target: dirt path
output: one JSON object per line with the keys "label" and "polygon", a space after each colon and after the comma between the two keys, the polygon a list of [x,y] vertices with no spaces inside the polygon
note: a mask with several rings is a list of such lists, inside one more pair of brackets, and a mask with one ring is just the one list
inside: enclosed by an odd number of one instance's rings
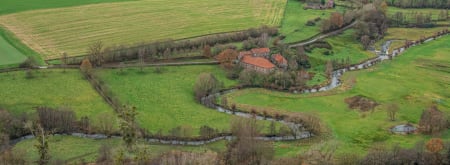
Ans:
{"label": "dirt path", "polygon": [[304,42],[290,44],[289,47],[290,48],[296,47],[303,46],[310,44],[322,39],[332,36],[336,35],[356,25],[356,21],[340,29],[324,34],[322,34],[318,36],[316,36],[306,41],[302,41]]}

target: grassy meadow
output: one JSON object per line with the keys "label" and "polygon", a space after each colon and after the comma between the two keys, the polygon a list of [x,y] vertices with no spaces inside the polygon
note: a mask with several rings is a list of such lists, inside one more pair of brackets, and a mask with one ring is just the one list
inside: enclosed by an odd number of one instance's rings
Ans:
{"label": "grassy meadow", "polygon": [[387,32],[385,37],[381,40],[377,41],[376,46],[378,46],[377,49],[386,41],[389,40],[394,40],[391,45],[391,48],[396,48],[400,47],[404,45],[406,39],[411,40],[418,40],[422,37],[426,37],[431,36],[444,29],[449,29],[446,27],[437,27],[433,28],[389,28]]}
{"label": "grassy meadow", "polygon": [[[71,136],[53,136],[49,138],[49,148],[51,157],[51,161],[59,160],[66,161],[70,164],[74,164],[79,163],[82,161],[87,162],[95,162],[98,155],[98,151],[102,145],[107,145],[112,147],[113,151],[117,151],[123,148],[123,143],[120,138],[116,138],[101,140],[97,140],[73,137]],[[145,142],[138,142],[137,145],[140,148],[147,148],[150,152],[150,157],[155,157],[166,152],[173,150],[200,152],[212,151],[215,152],[220,152],[225,150],[225,141],[219,141],[221,142],[212,143],[207,145],[199,146],[183,146],[161,145],[149,144]],[[38,159],[38,153],[35,147],[30,147],[36,143],[35,139],[30,139],[21,142],[14,146],[13,151],[16,153],[24,153],[25,160],[26,160],[30,163]]]}
{"label": "grassy meadow", "polygon": [[77,1],[69,0],[14,0],[12,1],[6,0],[4,1],[0,1],[0,15],[1,15],[20,12],[25,11],[35,10],[42,9],[58,8],[76,6],[91,4],[103,3],[108,2],[112,2],[131,1],[129,0],[75,0]]}
{"label": "grassy meadow", "polygon": [[[162,130],[162,134],[168,134],[170,129],[180,126],[187,126],[193,128],[193,135],[198,135],[198,131],[201,126],[205,125],[222,130],[229,130],[231,115],[220,113],[205,107],[195,101],[193,88],[199,74],[204,73],[213,73],[227,87],[238,84],[237,82],[226,79],[224,71],[217,66],[211,65],[200,65],[198,66],[183,66],[163,67],[163,73],[154,73],[154,68],[145,68],[144,73],[140,73],[138,68],[125,69],[123,74],[118,74],[119,70],[99,70],[99,76],[112,91],[124,104],[129,104],[137,107],[138,114],[137,120],[141,127],[147,129],[153,133]],[[263,123],[269,124],[268,121]]]}
{"label": "grassy meadow", "polygon": [[2,65],[6,65],[17,64],[22,62],[25,61],[26,57],[25,55],[24,55],[7,41],[2,37],[0,35],[0,66]]}
{"label": "grassy meadow", "polygon": [[109,113],[115,116],[112,108],[104,102],[102,98],[91,86],[88,81],[84,80],[81,74],[78,70],[67,70],[66,73],[62,73],[62,70],[52,69],[47,70],[31,71],[36,78],[30,79],[25,78],[25,71],[21,71],[5,73],[0,73],[0,99],[0,106],[5,108],[14,114],[27,113],[34,112],[33,107],[39,106],[60,107],[67,107],[75,111],[78,118],[83,116],[87,116],[92,119],[97,119],[101,114]]}
{"label": "grassy meadow", "polygon": [[0,68],[5,67],[12,66],[16,66],[24,61],[27,57],[32,58],[40,65],[41,65],[45,64],[40,55],[28,47],[11,33],[0,26]]}
{"label": "grassy meadow", "polygon": [[[332,49],[330,50],[323,48],[317,48],[313,49],[310,53],[307,53],[310,58],[310,60],[312,67],[310,71],[316,73],[312,80],[308,81],[307,85],[311,86],[320,84],[326,81],[325,69],[325,65],[327,61],[334,60],[340,61],[350,59],[350,63],[353,64],[359,63],[365,60],[376,56],[374,53],[364,50],[362,46],[359,42],[355,40],[353,35],[354,31],[350,29],[345,31],[339,35],[330,37],[323,40],[327,42],[332,46]],[[323,54],[328,51],[333,51],[330,55]]]}
{"label": "grassy meadow", "polygon": [[322,19],[328,18],[334,12],[344,10],[338,7],[336,9],[322,10],[311,10],[313,9],[304,10],[302,5],[305,5],[297,0],[288,0],[284,17],[282,21],[280,31],[282,35],[287,36],[283,41],[286,43],[291,43],[296,42],[307,39],[319,33],[320,33],[320,21],[314,26],[306,26],[307,20],[312,20],[318,17]]}
{"label": "grassy meadow", "polygon": [[85,54],[88,45],[96,41],[103,41],[106,46],[124,44],[123,45],[167,39],[179,39],[215,33],[242,30],[263,25],[278,26],[281,22],[286,0],[252,0],[248,1],[234,0],[224,1],[190,0],[180,3],[174,0],[141,0],[116,3],[104,3],[62,8],[35,10],[0,16],[0,24],[11,31],[27,45],[41,54],[45,59],[58,57],[61,52],[66,52],[71,56]]}
{"label": "grassy meadow", "polygon": [[[434,103],[446,114],[450,114],[449,77],[449,69],[450,59],[448,55],[450,48],[450,37],[448,36],[421,46],[412,48],[394,60],[384,62],[371,69],[345,73],[343,79],[345,84],[334,90],[323,93],[297,95],[282,93],[261,89],[246,89],[227,95],[229,102],[253,107],[275,108],[284,111],[305,112],[319,116],[332,132],[333,137],[340,145],[338,153],[365,153],[370,146],[377,142],[384,142],[392,145],[397,143],[404,147],[412,147],[418,141],[430,138],[431,137],[419,134],[406,136],[389,134],[388,129],[397,124],[411,123],[418,124],[422,110]],[[381,104],[372,111],[364,112],[349,109],[344,101],[345,98],[356,96],[361,95],[372,99]],[[385,110],[388,103],[397,103],[400,109],[397,115],[397,120],[393,122],[389,121]],[[450,138],[450,131],[446,131],[440,136],[446,139]]]}

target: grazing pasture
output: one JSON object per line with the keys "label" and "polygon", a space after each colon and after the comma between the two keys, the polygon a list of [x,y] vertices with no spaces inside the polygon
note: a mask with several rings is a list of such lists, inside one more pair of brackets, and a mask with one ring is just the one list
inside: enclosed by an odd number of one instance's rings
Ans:
{"label": "grazing pasture", "polygon": [[23,62],[26,58],[26,56],[24,55],[7,41],[1,36],[0,37],[0,66],[5,65],[17,64]]}
{"label": "grazing pasture", "polygon": [[[66,161],[70,164],[77,164],[82,161],[89,162],[95,162],[99,154],[99,150],[102,145],[107,145],[111,147],[114,153],[121,149],[123,150],[123,141],[119,138],[105,139],[101,140],[87,139],[69,136],[51,136],[48,141],[50,150],[51,161],[57,161],[55,160]],[[217,152],[224,151],[226,142],[222,141],[202,146],[181,146],[163,145],[147,144],[149,143],[139,141],[137,144],[138,148],[147,148],[150,152],[148,156],[155,157],[166,152],[173,150],[200,152],[210,151]],[[35,147],[30,147],[36,143],[35,139],[30,139],[21,142],[14,146],[13,151],[18,154],[20,153],[24,153],[24,157],[27,162],[30,163],[38,159],[38,153]]]}
{"label": "grazing pasture", "polygon": [[0,15],[1,15],[20,12],[25,11],[43,9],[56,8],[67,7],[84,5],[89,4],[94,4],[108,2],[112,2],[131,1],[129,0],[75,0],[77,1],[71,0],[3,0],[5,1],[0,1]]}
{"label": "grazing pasture", "polygon": [[[212,65],[200,66],[182,66],[164,67],[162,73],[155,73],[153,68],[145,68],[144,73],[140,73],[139,68],[124,69],[123,74],[119,74],[120,70],[100,70],[98,74],[100,77],[116,96],[125,104],[136,106],[138,114],[137,120],[141,128],[145,128],[154,133],[160,130],[167,135],[170,129],[180,126],[192,127],[193,135],[198,135],[198,131],[201,126],[206,125],[221,130],[228,130],[230,123],[231,115],[220,113],[213,110],[209,109],[195,101],[193,88],[199,74],[204,73],[213,73],[219,80],[224,82],[225,87],[229,87],[237,84],[237,82],[226,79],[224,71],[217,66]],[[270,122],[263,122],[267,124]]]}
{"label": "grazing pasture", "polygon": [[62,107],[67,107],[73,110],[78,117],[87,116],[91,119],[95,119],[101,114],[109,113],[114,116],[116,116],[112,108],[104,102],[102,98],[91,86],[88,81],[84,80],[81,74],[78,70],[67,70],[66,73],[62,73],[62,70],[54,69],[48,70],[38,70],[31,71],[34,77],[31,79],[26,79],[26,71],[20,71],[5,73],[0,73],[0,106],[5,108],[14,114],[27,113],[34,112],[33,107],[39,106]]}
{"label": "grazing pasture", "polygon": [[[235,92],[226,96],[230,103],[236,103],[240,106],[262,108],[275,108],[281,111],[304,112],[318,115],[328,127],[332,134],[332,138],[340,142],[339,153],[363,153],[376,142],[384,142],[390,145],[397,143],[404,147],[412,147],[418,141],[430,138],[429,136],[417,135],[402,136],[390,134],[388,130],[394,125],[407,123],[418,124],[422,111],[433,103],[446,114],[450,114],[449,85],[449,70],[450,58],[447,54],[450,50],[450,35],[429,43],[412,48],[392,61],[387,61],[367,70],[348,72],[343,77],[344,83],[341,87],[324,93],[297,95],[277,92],[261,89],[248,89]],[[373,100],[380,104],[375,109],[368,112],[361,112],[357,110],[349,109],[344,99],[358,95],[364,96]],[[399,107],[396,121],[390,121],[387,116],[386,105],[395,102]],[[440,137],[450,139],[450,131],[446,131]]]}
{"label": "grazing pasture", "polygon": [[307,26],[306,24],[308,20],[313,20],[316,18],[326,19],[334,12],[343,10],[343,8],[337,7],[336,9],[320,10],[315,10],[311,9],[305,10],[303,9],[304,3],[300,2],[297,0],[288,0],[284,17],[282,22],[280,31],[282,35],[287,36],[284,40],[285,43],[291,43],[301,41],[309,38],[315,35],[320,33],[320,21],[314,26]]}
{"label": "grazing pasture", "polygon": [[96,41],[103,41],[106,46],[124,44],[124,45],[168,39],[180,39],[216,33],[242,30],[263,25],[278,26],[281,21],[286,0],[252,0],[248,1],[236,0],[220,1],[198,0],[190,0],[181,2],[173,0],[140,0],[117,3],[104,3],[62,8],[35,10],[0,16],[0,24],[12,32],[27,45],[42,55],[45,59],[58,57],[62,52],[66,52],[71,56],[85,54],[88,45]]}

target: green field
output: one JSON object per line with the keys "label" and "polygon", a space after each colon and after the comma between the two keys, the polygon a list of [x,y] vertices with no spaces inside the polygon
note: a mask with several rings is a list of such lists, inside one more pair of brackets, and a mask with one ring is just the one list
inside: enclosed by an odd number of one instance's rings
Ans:
{"label": "green field", "polygon": [[46,58],[54,58],[59,56],[61,52],[67,52],[70,56],[85,54],[88,44],[101,40],[107,45],[129,44],[166,39],[179,39],[214,33],[242,30],[263,25],[280,25],[286,0],[253,0],[247,1],[235,0],[223,1],[191,0],[180,3],[174,0],[141,0],[117,3],[104,3],[64,8],[48,9],[29,11],[6,15],[0,17],[0,24],[11,31],[27,45],[41,54]]}
{"label": "green field", "polygon": [[389,28],[387,32],[385,37],[381,40],[377,41],[376,45],[378,46],[377,49],[379,49],[379,46],[388,40],[398,40],[393,42],[391,45],[391,48],[398,48],[404,45],[406,39],[411,40],[420,40],[421,38],[422,37],[431,36],[444,29],[449,29],[446,27],[437,27],[435,28]]}
{"label": "green field", "polygon": [[[345,31],[339,35],[330,37],[324,40],[329,43],[333,48],[330,50],[323,48],[315,48],[311,53],[307,53],[310,58],[311,63],[312,67],[310,71],[316,73],[312,80],[308,82],[309,86],[317,85],[322,83],[326,80],[325,71],[325,65],[327,61],[334,60],[341,62],[342,59],[345,60],[348,58],[350,59],[350,63],[353,64],[359,63],[365,60],[370,58],[375,57],[375,53],[370,52],[364,50],[362,46],[359,42],[355,41],[353,34],[354,31],[350,29]],[[326,55],[323,53],[327,51],[332,51],[331,55]]]}
{"label": "green field", "polygon": [[442,9],[421,8],[420,9],[410,8],[408,8],[406,9],[394,7],[389,7],[388,10],[388,16],[390,17],[396,13],[397,12],[402,12],[404,16],[406,16],[407,19],[413,22],[415,22],[416,18],[415,13],[430,14],[432,15],[432,20],[437,20],[439,17],[439,15],[442,10]]}
{"label": "green field", "polygon": [[89,4],[94,4],[108,2],[112,2],[131,1],[129,0],[78,0],[74,1],[68,0],[16,0],[12,1],[7,0],[3,1],[0,1],[0,15],[14,13],[25,11],[41,9],[57,8],[66,7],[77,6]]}
{"label": "green field", "polygon": [[201,126],[205,125],[222,130],[228,130],[230,123],[231,115],[216,112],[203,106],[195,102],[193,88],[199,74],[204,73],[212,73],[228,87],[238,84],[237,82],[226,79],[224,71],[217,66],[179,66],[175,67],[164,67],[164,71],[162,74],[154,73],[154,68],[145,68],[145,73],[139,73],[139,69],[126,69],[123,75],[118,74],[119,70],[99,70],[100,77],[116,96],[124,103],[136,106],[138,111],[137,120],[141,127],[147,129],[153,133],[155,133],[161,129],[163,134],[168,134],[169,130],[178,126],[189,126],[193,128],[193,135],[198,135],[198,131]]}
{"label": "green field", "polygon": [[14,114],[27,113],[34,112],[33,107],[39,106],[62,107],[67,107],[75,111],[77,117],[87,116],[92,119],[97,119],[99,114],[111,113],[115,117],[113,109],[109,107],[98,94],[91,86],[88,81],[84,80],[81,74],[78,70],[69,70],[65,73],[62,73],[62,70],[45,70],[33,71],[35,78],[26,80],[24,71],[20,71],[7,73],[0,73],[0,99],[0,106],[5,108]]}
{"label": "green field", "polygon": [[[97,140],[80,138],[69,136],[53,136],[48,140],[51,159],[52,161],[57,160],[67,161],[72,164],[77,162],[80,163],[82,159],[86,162],[95,162],[98,155],[98,151],[100,147],[104,144],[108,145],[113,148],[113,152],[123,148],[122,139],[115,139]],[[183,146],[161,145],[155,145],[142,142],[138,142],[138,146],[147,148],[150,152],[149,157],[154,157],[169,151],[174,150],[201,152],[210,151],[219,152],[225,149],[225,145],[224,141],[214,143],[210,144],[201,146]],[[24,158],[30,163],[38,159],[37,151],[36,151],[35,147],[29,147],[34,145],[36,141],[33,139],[29,140],[26,140],[17,144],[13,149],[15,153],[25,153]]]}
{"label": "green field", "polygon": [[43,65],[45,64],[40,55],[35,52],[25,45],[10,32],[4,29],[0,26],[0,68],[4,67],[13,66],[17,66],[18,64],[23,62],[26,58],[26,57],[33,58],[39,65]]}
{"label": "green field", "polygon": [[23,62],[26,58],[26,56],[25,56],[18,50],[2,37],[0,35],[0,66],[2,65],[6,65],[17,64]]}
{"label": "green field", "polygon": [[310,53],[308,55],[312,58],[318,59],[325,62],[331,60],[338,60],[350,58],[351,63],[353,64],[361,62],[371,57],[375,57],[374,53],[367,51],[365,51],[360,43],[354,39],[353,30],[346,30],[342,34],[325,39],[325,41],[329,43],[332,47],[333,54],[327,55],[322,54],[328,49],[321,48],[315,49]]}
{"label": "green field", "polygon": [[[344,79],[344,85],[335,90],[320,94],[306,95],[295,95],[270,91],[262,89],[252,89],[242,90],[228,95],[229,102],[234,102],[240,105],[249,105],[254,107],[275,108],[284,111],[305,112],[318,115],[329,128],[333,135],[334,139],[338,140],[341,145],[338,150],[342,153],[364,153],[374,142],[384,142],[390,144],[398,143],[404,147],[412,147],[417,141],[429,138],[429,136],[417,135],[402,136],[398,135],[392,135],[387,131],[391,126],[409,122],[414,124],[418,123],[422,110],[433,103],[437,103],[439,108],[447,114],[450,114],[449,77],[449,70],[450,58],[447,54],[450,50],[450,37],[446,37],[423,45],[412,48],[399,57],[391,61],[384,62],[368,70],[345,73]],[[381,104],[373,111],[363,113],[348,108],[343,99],[356,95],[362,95],[371,98]],[[397,115],[397,121],[390,122],[385,111],[385,105],[393,102],[398,103],[400,110]],[[356,84],[352,89],[348,89],[349,83],[356,76]],[[445,138],[450,138],[450,130],[441,135]]]}
{"label": "green field", "polygon": [[343,10],[341,8],[325,10],[311,10],[313,9],[304,10],[302,5],[305,5],[297,0],[289,0],[286,6],[284,18],[283,18],[280,31],[282,35],[287,36],[283,41],[286,43],[291,43],[307,39],[319,33],[320,33],[320,22],[313,26],[306,26],[306,21],[314,19],[318,17],[326,19],[334,12]]}

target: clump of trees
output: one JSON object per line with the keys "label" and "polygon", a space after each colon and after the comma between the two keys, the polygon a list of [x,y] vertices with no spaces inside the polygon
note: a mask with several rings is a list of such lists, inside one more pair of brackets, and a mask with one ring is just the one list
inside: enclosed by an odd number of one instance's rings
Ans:
{"label": "clump of trees", "polygon": [[387,7],[384,2],[377,1],[372,4],[368,4],[363,6],[360,10],[358,14],[358,21],[356,27],[356,29],[354,34],[357,39],[360,40],[365,49],[367,49],[376,41],[383,38],[388,28],[388,18],[386,12]]}
{"label": "clump of trees", "polygon": [[220,82],[213,74],[209,73],[204,73],[200,74],[194,86],[195,99],[199,102],[201,102],[201,98],[207,96],[211,94],[217,93],[217,92],[224,87],[223,82]]}
{"label": "clump of trees", "polygon": [[437,8],[446,9],[450,8],[450,1],[446,0],[388,0],[390,1],[386,1],[388,5],[403,8]]}
{"label": "clump of trees", "polygon": [[420,132],[427,134],[435,134],[439,133],[444,130],[448,129],[449,123],[447,116],[434,105],[423,111],[419,122],[419,128]]}
{"label": "clump of trees", "polygon": [[329,32],[340,28],[344,26],[345,24],[344,19],[344,15],[338,12],[333,12],[335,13],[332,13],[329,19],[326,19],[322,20],[321,31],[322,32]]}
{"label": "clump of trees", "polygon": [[433,165],[448,164],[450,148],[447,147],[447,151],[444,150],[444,145],[441,139],[433,138],[426,143],[420,142],[416,144],[416,147],[409,149],[402,148],[398,146],[395,146],[391,149],[389,149],[385,146],[381,145],[377,145],[371,148],[366,156],[359,160],[352,161],[356,164],[406,164],[429,165],[427,164]]}
{"label": "clump of trees", "polygon": [[411,12],[407,13],[401,12],[397,12],[394,14],[389,16],[389,25],[392,27],[413,27],[430,28],[435,26],[435,21],[444,21],[448,19],[448,10],[442,10],[439,14],[437,20],[433,20],[433,16],[431,13]]}
{"label": "clump of trees", "polygon": [[237,136],[236,140],[233,141],[227,145],[227,149],[223,157],[224,164],[229,164],[236,165],[243,164],[241,165],[256,164],[254,165],[262,164],[266,164],[272,160],[274,152],[273,145],[270,143],[262,141],[255,139],[260,133],[261,127],[257,124],[256,119],[234,118],[232,121],[231,126],[233,135]]}
{"label": "clump of trees", "polygon": [[39,119],[39,121],[43,129],[47,131],[63,133],[70,133],[75,129],[76,119],[75,113],[73,111],[66,108],[55,109],[47,107],[38,107],[36,108]]}

